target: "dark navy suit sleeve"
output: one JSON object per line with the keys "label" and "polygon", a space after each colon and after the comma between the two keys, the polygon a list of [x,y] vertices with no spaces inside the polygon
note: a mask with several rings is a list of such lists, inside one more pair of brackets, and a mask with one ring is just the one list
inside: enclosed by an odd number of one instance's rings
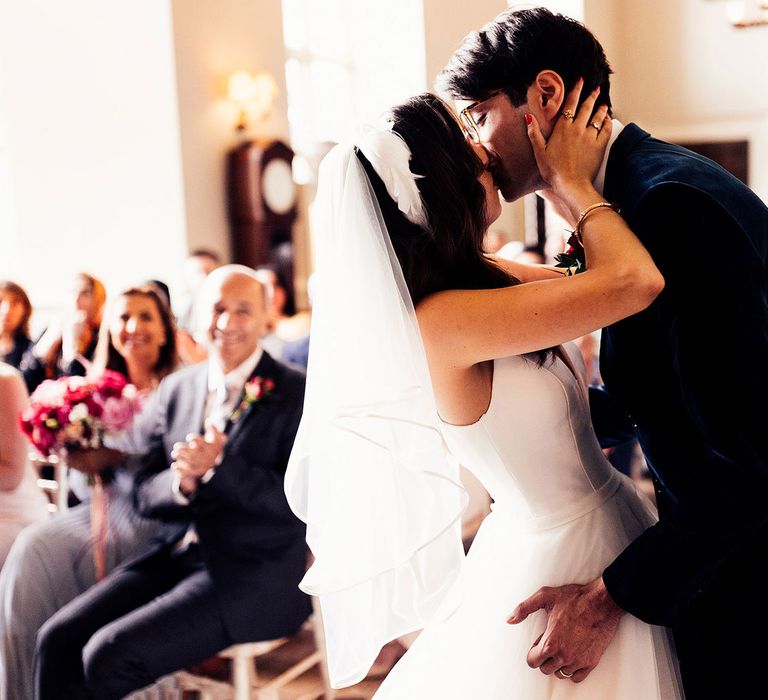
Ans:
{"label": "dark navy suit sleeve", "polygon": [[603,386],[589,386],[589,404],[592,422],[601,447],[606,448],[623,444],[635,438],[634,428],[628,415]]}
{"label": "dark navy suit sleeve", "polygon": [[[201,483],[193,500],[195,510],[229,509],[257,513],[276,506],[281,509],[285,500],[283,483],[288,461],[301,417],[303,397],[303,378],[297,383],[292,381],[290,386],[283,385],[281,398],[270,405],[268,399],[264,406],[254,405],[251,410],[269,412],[269,428],[266,434],[259,429],[260,415],[247,416],[248,423],[225,450],[224,457],[212,478],[206,483]],[[265,500],[276,503],[266,504]]]}
{"label": "dark navy suit sleeve", "polygon": [[667,282],[660,308],[666,338],[637,338],[637,343],[665,341],[678,386],[668,395],[683,403],[677,414],[661,400],[655,408],[660,426],[668,415],[670,432],[655,439],[658,447],[648,455],[658,462],[675,498],[658,523],[635,540],[604,573],[605,585],[619,605],[647,622],[674,626],[718,580],[732,575],[746,556],[762,556],[754,544],[768,533],[768,508],[764,505],[768,486],[768,399],[768,314],[765,260],[759,244],[712,199],[689,188],[667,186],[651,194],[630,223],[654,257]]}

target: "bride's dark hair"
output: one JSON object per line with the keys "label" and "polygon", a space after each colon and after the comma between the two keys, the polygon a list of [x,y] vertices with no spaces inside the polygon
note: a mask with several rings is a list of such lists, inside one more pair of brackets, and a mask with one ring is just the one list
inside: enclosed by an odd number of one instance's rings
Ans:
{"label": "bride's dark hair", "polygon": [[[401,266],[414,306],[430,294],[451,289],[493,289],[520,284],[519,280],[507,273],[488,258],[481,247],[488,224],[485,203],[485,191],[478,179],[485,167],[467,141],[452,111],[439,97],[428,92],[414,97],[392,109],[389,115],[394,131],[403,138],[411,153],[410,171],[419,177],[416,181],[428,222],[425,228],[410,222],[399,209],[369,162],[358,149],[357,154],[365,169],[379,204],[393,247]],[[545,360],[547,352],[541,351],[539,361]]]}

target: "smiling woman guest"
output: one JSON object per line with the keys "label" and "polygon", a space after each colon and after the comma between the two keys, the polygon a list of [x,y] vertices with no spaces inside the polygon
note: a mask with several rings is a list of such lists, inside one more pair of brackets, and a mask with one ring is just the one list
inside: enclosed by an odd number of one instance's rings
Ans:
{"label": "smiling woman guest", "polygon": [[162,378],[175,369],[178,363],[175,328],[172,316],[167,304],[152,285],[128,288],[113,302],[102,325],[94,358],[93,370],[97,373],[106,369],[122,372],[141,392],[154,389]]}
{"label": "smiling woman guest", "polygon": [[[33,661],[37,632],[44,622],[61,607],[94,584],[95,578],[89,502],[84,502],[49,521],[31,526],[22,532],[11,549],[0,580],[0,698],[32,699],[33,695]],[[115,370],[125,374],[131,383],[147,395],[147,405],[153,401],[155,386],[178,365],[174,322],[168,306],[155,288],[147,285],[127,289],[111,302],[103,320],[91,371]],[[143,451],[140,416],[132,429],[122,436],[109,441],[110,448],[77,451],[68,455],[68,465],[84,471],[99,471],[106,481],[108,534],[105,555],[107,572],[142,553],[163,530],[159,521],[139,516],[134,507],[134,457],[124,457],[123,452],[138,453]],[[89,493],[84,473],[70,469],[70,489],[87,501]]]}

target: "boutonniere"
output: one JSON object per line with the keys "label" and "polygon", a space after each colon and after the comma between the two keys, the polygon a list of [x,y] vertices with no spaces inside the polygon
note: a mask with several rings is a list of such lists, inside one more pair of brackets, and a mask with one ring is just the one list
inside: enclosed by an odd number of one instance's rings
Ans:
{"label": "boutonniere", "polygon": [[585,210],[581,211],[576,224],[575,230],[570,232],[570,236],[567,242],[568,248],[565,253],[556,256],[557,263],[555,267],[560,268],[565,268],[565,275],[569,276],[583,272],[586,270],[585,254],[582,237],[582,227],[587,217],[598,211],[609,209],[620,215],[620,210],[616,205],[606,201],[601,201],[588,206]]}
{"label": "boutonniere", "polygon": [[566,276],[571,276],[585,271],[586,269],[584,250],[581,240],[576,232],[572,232],[567,242],[568,248],[565,252],[556,256],[557,263],[555,268],[564,268]]}
{"label": "boutonniere", "polygon": [[254,376],[245,384],[242,399],[240,403],[230,416],[230,421],[232,424],[236,423],[247,409],[254,404],[268,398],[273,395],[275,387],[274,381],[270,378],[264,378],[260,376]]}

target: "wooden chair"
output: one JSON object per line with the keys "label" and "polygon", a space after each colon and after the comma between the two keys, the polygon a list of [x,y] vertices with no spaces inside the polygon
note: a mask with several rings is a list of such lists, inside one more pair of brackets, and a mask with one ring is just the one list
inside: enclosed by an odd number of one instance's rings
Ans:
{"label": "wooden chair", "polygon": [[[174,675],[170,675],[160,679],[151,686],[130,694],[123,700],[183,700],[183,693]],[[201,696],[201,700],[220,700],[217,698],[213,698],[209,696]]]}
{"label": "wooden chair", "polygon": [[325,654],[325,645],[319,606],[313,596],[313,614],[304,627],[311,626],[315,642],[315,650],[301,659],[277,676],[265,682],[261,682],[257,670],[257,659],[268,655],[292,641],[292,637],[235,645],[221,652],[219,656],[231,660],[231,674],[229,683],[182,671],[173,675],[181,691],[198,691],[202,700],[280,700],[280,690],[314,666],[319,665],[322,683],[322,697],[326,700],[333,700],[335,692],[331,689]]}
{"label": "wooden chair", "polygon": [[[39,476],[37,482],[38,487],[45,493],[49,500],[48,510],[51,514],[68,509],[69,494],[68,477],[68,469],[66,463],[56,456],[44,457],[35,451],[31,451],[29,457]],[[41,472],[46,467],[51,467],[53,471],[52,478],[42,477]]]}

